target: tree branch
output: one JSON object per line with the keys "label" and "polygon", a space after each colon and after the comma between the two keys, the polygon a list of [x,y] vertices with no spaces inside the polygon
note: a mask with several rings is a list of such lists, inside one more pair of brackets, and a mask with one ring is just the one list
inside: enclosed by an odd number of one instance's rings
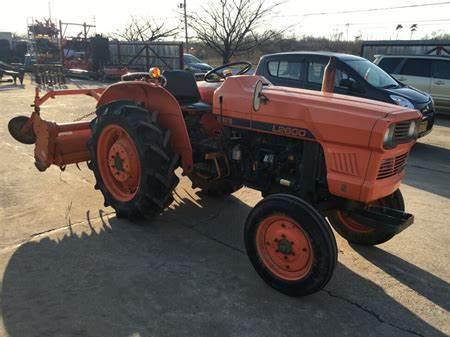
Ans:
{"label": "tree branch", "polygon": [[256,33],[265,21],[282,2],[270,3],[270,0],[222,0],[211,2],[208,6],[198,13],[190,15],[189,25],[195,33],[197,38],[213,50],[222,57],[223,63],[228,63],[233,56],[240,52],[249,51],[280,33],[273,30],[265,30],[259,33]]}
{"label": "tree branch", "polygon": [[179,27],[168,27],[165,22],[158,22],[151,18],[149,19],[132,16],[128,24],[123,28],[114,33],[112,33],[110,37],[132,42],[139,41],[146,41],[144,42],[155,41],[175,37],[179,31]]}

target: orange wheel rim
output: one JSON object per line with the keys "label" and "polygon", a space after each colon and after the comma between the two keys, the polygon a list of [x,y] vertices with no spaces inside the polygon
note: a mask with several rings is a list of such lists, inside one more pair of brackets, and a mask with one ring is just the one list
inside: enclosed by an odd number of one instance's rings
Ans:
{"label": "orange wheel rim", "polygon": [[[352,231],[354,232],[363,233],[369,233],[374,231],[375,229],[368,226],[366,226],[358,222],[351,217],[347,212],[341,210],[337,210],[337,215],[340,221],[348,228]],[[373,206],[377,205],[381,206],[385,205],[385,200],[383,199],[379,199],[368,204],[368,206]]]}
{"label": "orange wheel rim", "polygon": [[137,192],[140,184],[141,168],[139,157],[136,147],[133,140],[124,128],[117,125],[109,125],[103,129],[99,137],[97,147],[97,160],[100,173],[106,188],[116,200],[125,202],[133,199]]}
{"label": "orange wheel rim", "polygon": [[284,215],[273,215],[264,219],[259,226],[256,235],[256,245],[259,256],[266,267],[276,276],[282,279],[292,281],[298,280],[304,278],[311,270],[314,257],[311,241],[308,235],[294,219]]}
{"label": "orange wheel rim", "polygon": [[340,221],[349,229],[354,232],[363,233],[369,233],[374,231],[374,229],[365,225],[361,224],[355,220],[348,214],[344,211],[338,210],[337,215]]}

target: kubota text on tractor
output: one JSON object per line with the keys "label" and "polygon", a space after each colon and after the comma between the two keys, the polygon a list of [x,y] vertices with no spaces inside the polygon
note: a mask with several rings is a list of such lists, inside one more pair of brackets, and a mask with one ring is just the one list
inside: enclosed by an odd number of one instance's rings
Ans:
{"label": "kubota text on tractor", "polygon": [[[262,77],[244,75],[252,66],[246,62],[239,62],[214,69],[207,74],[204,81],[197,83],[191,73],[183,71],[166,71],[162,76],[155,67],[148,73],[133,73],[125,75],[122,81],[106,88],[50,91],[41,97],[37,88],[32,117],[14,117],[9,124],[9,129],[14,138],[25,144],[35,144],[35,165],[42,172],[52,164],[60,166],[86,161],[96,178],[95,188],[101,190],[107,206],[112,206],[120,217],[137,218],[157,215],[172,202],[172,193],[179,180],[174,171],[179,165],[195,186],[212,195],[223,195],[235,192],[244,185],[261,191],[264,198],[252,210],[245,223],[245,243],[248,255],[257,272],[270,286],[286,294],[296,296],[313,293],[324,287],[331,278],[337,259],[336,243],[330,225],[350,242],[373,245],[387,241],[412,223],[413,216],[404,212],[404,202],[399,189],[408,155],[416,138],[416,122],[421,118],[418,111],[384,103],[332,93],[335,69],[332,59],[326,68],[322,92],[273,86]],[[97,99],[96,117],[89,122],[62,124],[45,121],[41,116],[40,107],[47,99],[69,94],[85,94]],[[230,68],[240,70],[231,75]]]}

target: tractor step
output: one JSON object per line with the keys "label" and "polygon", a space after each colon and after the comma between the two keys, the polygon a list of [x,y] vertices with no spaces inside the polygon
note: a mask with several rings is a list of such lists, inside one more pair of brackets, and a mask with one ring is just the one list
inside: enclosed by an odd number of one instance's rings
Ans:
{"label": "tractor step", "polygon": [[411,225],[414,221],[414,216],[411,214],[387,207],[379,206],[370,206],[369,208],[353,210],[350,213],[352,218],[359,223],[363,223],[369,227],[375,228],[391,234],[397,234],[401,232]]}

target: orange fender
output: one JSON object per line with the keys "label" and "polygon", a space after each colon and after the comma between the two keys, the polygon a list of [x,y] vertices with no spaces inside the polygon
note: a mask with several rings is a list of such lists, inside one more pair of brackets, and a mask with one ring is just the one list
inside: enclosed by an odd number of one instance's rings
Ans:
{"label": "orange fender", "polygon": [[158,122],[165,128],[171,130],[171,142],[172,150],[181,156],[183,170],[187,173],[192,172],[193,160],[192,147],[181,109],[176,99],[164,88],[156,84],[139,81],[132,81],[128,82],[119,82],[108,87],[101,96],[98,101],[97,107],[101,106],[116,100],[128,100],[136,102],[143,103],[144,107],[150,111],[158,112]]}

